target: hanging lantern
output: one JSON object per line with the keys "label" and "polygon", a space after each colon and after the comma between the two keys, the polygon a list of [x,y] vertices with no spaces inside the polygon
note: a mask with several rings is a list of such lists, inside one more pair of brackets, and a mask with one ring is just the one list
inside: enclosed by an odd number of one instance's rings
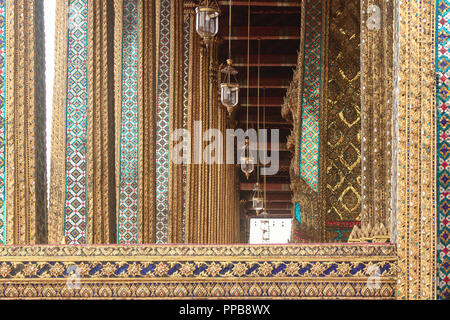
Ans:
{"label": "hanging lantern", "polygon": [[[236,76],[238,73],[236,69],[232,67],[232,60],[228,58],[227,62],[227,66],[220,71],[225,74],[225,78],[223,83],[221,83],[221,100],[222,104],[226,107],[230,116],[234,110],[234,108],[238,105],[239,99],[239,85]],[[234,81],[231,81],[232,76]]]}
{"label": "hanging lantern", "polygon": [[250,157],[241,157],[241,169],[245,174],[247,178],[248,179],[250,175],[254,170],[255,166],[254,161],[254,159]]}
{"label": "hanging lantern", "polygon": [[254,192],[252,200],[253,204],[253,209],[257,211],[257,215],[258,214],[264,209],[264,200],[261,188],[260,187],[259,183],[256,183],[254,188]]}
{"label": "hanging lantern", "polygon": [[208,0],[205,5],[197,7],[196,10],[196,32],[201,36],[207,45],[212,37],[213,38],[218,32],[219,24],[219,20],[220,10],[215,0],[211,6]]}
{"label": "hanging lantern", "polygon": [[245,174],[247,179],[249,178],[251,173],[254,171],[255,167],[255,160],[250,154],[249,138],[247,137],[246,136],[245,143],[245,144],[242,149],[240,157],[241,169],[244,174]]}

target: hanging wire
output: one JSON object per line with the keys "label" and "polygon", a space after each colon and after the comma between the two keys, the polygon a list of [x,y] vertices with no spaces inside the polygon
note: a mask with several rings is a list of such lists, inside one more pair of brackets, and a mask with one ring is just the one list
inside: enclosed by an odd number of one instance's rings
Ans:
{"label": "hanging wire", "polygon": [[[260,119],[260,45],[260,40],[258,37],[258,48],[257,75],[257,153],[259,149],[260,148],[259,139]],[[259,184],[260,178],[260,168],[257,168],[257,181]]]}
{"label": "hanging wire", "polygon": [[232,14],[232,0],[229,0],[229,38],[228,42],[229,47],[228,58],[231,59],[231,36]]}
{"label": "hanging wire", "polygon": [[[265,130],[266,128],[266,89],[264,86],[263,91],[263,125],[262,129]],[[267,214],[267,209],[266,205],[267,201],[266,192],[266,174],[264,174],[264,210]],[[268,151],[268,139],[266,139],[266,150],[265,152],[267,155]]]}
{"label": "hanging wire", "polygon": [[247,18],[248,22],[247,31],[247,94],[246,99],[247,103],[246,118],[246,126],[248,132],[249,126],[249,91],[250,87],[249,82],[250,62],[250,16],[251,12],[250,7],[250,1],[248,1],[248,11]]}

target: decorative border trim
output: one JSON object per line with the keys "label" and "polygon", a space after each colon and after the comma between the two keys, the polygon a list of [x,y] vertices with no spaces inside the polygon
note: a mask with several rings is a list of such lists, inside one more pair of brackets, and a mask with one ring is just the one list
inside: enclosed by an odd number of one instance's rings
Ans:
{"label": "decorative border trim", "polygon": [[[236,245],[226,246],[221,245],[215,246],[187,245],[180,246],[164,245],[149,246],[31,246],[23,247],[5,246],[0,248],[0,298],[178,298],[182,297],[197,298],[213,297],[218,298],[362,298],[393,299],[395,292],[397,267],[395,245],[327,245],[249,246]],[[75,269],[79,275],[79,285],[76,289],[67,285],[69,280],[74,278],[69,273]],[[378,290],[368,286],[375,269],[380,273]]]}
{"label": "decorative border trim", "polygon": [[201,283],[193,281],[173,282],[123,282],[111,282],[107,284],[95,282],[83,282],[80,289],[69,289],[65,283],[44,283],[33,281],[23,284],[8,284],[0,281],[0,298],[7,299],[27,298],[52,299],[131,299],[179,299],[183,298],[196,299],[212,298],[217,299],[281,299],[317,299],[321,298],[334,299],[375,299],[392,300],[392,293],[395,289],[395,282],[382,282],[380,290],[369,289],[366,284],[366,280],[346,282],[308,281],[302,282],[268,281],[256,281],[243,281],[238,283],[232,281],[214,282],[206,281]]}
{"label": "decorative border trim", "polygon": [[260,257],[280,257],[291,256],[298,260],[302,257],[329,257],[333,258],[342,257],[391,257],[396,255],[396,246],[387,244],[323,244],[281,245],[162,245],[113,245],[97,245],[93,246],[89,245],[51,246],[0,246],[0,261],[5,257],[9,256],[22,257],[30,257],[34,258],[39,257],[89,257],[107,256],[115,259],[124,256],[135,256],[156,257],[160,256],[169,257],[201,257],[210,256],[231,257],[235,256]]}

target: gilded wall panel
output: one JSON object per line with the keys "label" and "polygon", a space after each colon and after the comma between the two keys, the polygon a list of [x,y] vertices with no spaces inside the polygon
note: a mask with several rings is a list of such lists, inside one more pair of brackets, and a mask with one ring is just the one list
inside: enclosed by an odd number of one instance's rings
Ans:
{"label": "gilded wall panel", "polygon": [[323,93],[324,97],[320,115],[320,132],[319,190],[322,220],[326,227],[325,242],[344,242],[348,239],[352,226],[361,220],[361,90],[360,67],[360,0],[345,1],[341,0],[330,0],[327,15],[327,44],[324,63],[327,74],[324,79],[327,83]]}
{"label": "gilded wall panel", "polygon": [[346,241],[353,226],[360,223],[361,191],[361,163],[360,146],[361,132],[360,109],[360,1],[327,1],[303,1],[302,8],[301,43],[298,64],[293,81],[285,99],[284,116],[289,119],[291,112],[294,129],[288,144],[293,147],[294,163],[291,169],[292,188],[294,192],[295,216],[292,237],[294,242],[329,241]]}
{"label": "gilded wall panel", "polygon": [[361,1],[361,83],[363,89],[361,95],[361,126],[362,130],[361,153],[361,164],[362,168],[361,183],[361,225],[354,226],[350,241],[386,241],[390,239],[390,229],[393,203],[392,192],[394,145],[394,126],[395,122],[394,111],[393,63],[394,57],[393,47],[394,36],[393,32],[394,24],[394,5],[392,1]]}

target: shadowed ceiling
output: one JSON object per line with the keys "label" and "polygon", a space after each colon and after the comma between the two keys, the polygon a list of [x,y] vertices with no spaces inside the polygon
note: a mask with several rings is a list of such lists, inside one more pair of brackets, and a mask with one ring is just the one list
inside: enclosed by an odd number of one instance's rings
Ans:
{"label": "shadowed ceiling", "polygon": [[[269,214],[273,217],[292,218],[292,209],[289,170],[291,155],[286,148],[286,139],[291,131],[291,126],[281,117],[281,108],[283,100],[297,62],[297,54],[300,43],[300,0],[269,1],[255,0],[250,0],[250,43],[249,84],[247,84],[248,8],[248,2],[234,0],[232,4],[232,12],[231,57],[236,68],[239,72],[238,79],[241,87],[240,94],[240,106],[235,115],[235,120],[238,128],[246,129],[247,109],[249,116],[249,128],[256,128],[257,123],[258,43],[260,41],[260,118],[262,126],[263,110],[265,106],[266,118],[266,129],[280,129],[280,168],[278,174],[266,177],[267,207]],[[225,62],[228,57],[228,49],[229,1],[218,1],[221,11],[219,37],[223,40],[220,46],[219,56],[220,62]],[[255,171],[248,180],[241,171],[240,176],[240,195],[245,214],[251,217],[257,216],[251,205],[252,190],[257,179]],[[249,99],[247,102],[247,90],[249,90]],[[259,179],[263,186],[263,177]]]}

